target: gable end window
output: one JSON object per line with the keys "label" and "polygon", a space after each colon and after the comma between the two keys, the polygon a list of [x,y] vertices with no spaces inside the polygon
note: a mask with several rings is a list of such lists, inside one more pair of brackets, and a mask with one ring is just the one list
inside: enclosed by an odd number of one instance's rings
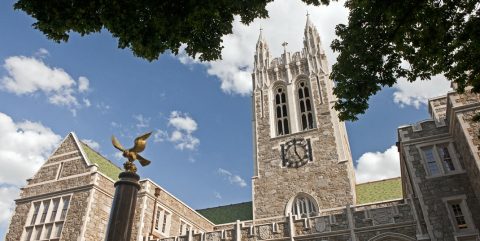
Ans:
{"label": "gable end window", "polygon": [[64,222],[68,212],[70,200],[70,196],[64,196],[60,197],[33,202],[24,230],[21,241],[44,240],[58,241],[62,232]]}

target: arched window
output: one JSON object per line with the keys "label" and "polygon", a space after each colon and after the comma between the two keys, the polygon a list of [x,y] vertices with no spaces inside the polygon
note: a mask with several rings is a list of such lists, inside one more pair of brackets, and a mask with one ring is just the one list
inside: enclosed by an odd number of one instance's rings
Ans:
{"label": "arched window", "polygon": [[299,111],[300,116],[301,124],[300,130],[306,130],[314,128],[314,119],[313,104],[309,87],[306,81],[303,80],[299,82],[297,87],[298,91],[298,100],[300,112]]}
{"label": "arched window", "polygon": [[275,90],[275,106],[275,122],[277,133],[277,135],[283,135],[288,134],[290,133],[288,117],[287,99],[286,94],[286,88],[282,87],[277,87]]}
{"label": "arched window", "polygon": [[299,195],[295,197],[295,198],[291,204],[290,211],[293,215],[297,215],[301,217],[306,217],[315,216],[318,214],[317,205],[315,201],[311,196],[304,194],[299,194]]}

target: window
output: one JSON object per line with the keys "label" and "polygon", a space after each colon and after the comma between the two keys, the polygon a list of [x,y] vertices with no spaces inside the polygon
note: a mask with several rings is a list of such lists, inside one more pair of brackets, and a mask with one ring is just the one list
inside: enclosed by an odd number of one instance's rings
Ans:
{"label": "window", "polygon": [[461,195],[459,196],[444,198],[443,201],[445,202],[450,218],[453,227],[456,233],[462,233],[467,232],[467,233],[475,228],[466,201],[466,195]]}
{"label": "window", "polygon": [[59,201],[61,200],[57,199],[54,199],[53,202],[53,207],[50,217],[50,222],[53,222],[55,219],[57,215],[58,205],[59,207]]}
{"label": "window", "polygon": [[310,91],[306,81],[303,80],[299,82],[297,87],[298,91],[298,98],[300,111],[301,129],[302,130],[306,130],[314,128],[313,104]]}
{"label": "window", "polygon": [[291,204],[290,211],[293,215],[296,215],[302,217],[308,217],[317,215],[317,205],[315,201],[312,197],[302,194],[301,194],[296,197],[295,198]]}
{"label": "window", "polygon": [[460,229],[464,229],[468,228],[465,218],[464,213],[463,215],[462,209],[460,205],[460,203],[453,203],[451,204],[450,204],[456,225],[457,228]]}
{"label": "window", "polygon": [[40,207],[40,203],[35,203],[34,206],[33,216],[32,214],[30,225],[31,225],[35,224],[38,214]]}
{"label": "window", "polygon": [[433,147],[427,147],[422,149],[425,157],[425,160],[427,168],[429,175],[438,175],[440,172],[436,159],[434,155],[434,151]]}
{"label": "window", "polygon": [[[23,241],[42,240],[58,240],[61,234],[63,226],[64,220],[66,216],[69,206],[70,196],[61,197],[50,199],[34,202],[31,208],[31,212],[30,220],[24,230]],[[57,214],[59,209],[61,209],[61,214],[59,218]]]}
{"label": "window", "polygon": [[40,221],[40,223],[44,223],[46,219],[47,213],[49,208],[50,200],[46,201],[44,201],[43,204],[43,210],[42,215]]}
{"label": "window", "polygon": [[63,220],[64,220],[67,213],[68,208],[69,204],[69,199],[63,199],[63,202],[61,215],[60,219]]}
{"label": "window", "polygon": [[171,214],[160,206],[157,206],[157,208],[155,216],[155,230],[161,233],[166,236],[168,236],[168,233],[170,224]]}
{"label": "window", "polygon": [[421,150],[423,157],[426,171],[428,176],[436,176],[451,173],[459,170],[459,165],[454,155],[453,149],[453,145],[450,143],[442,143],[421,147]]}
{"label": "window", "polygon": [[188,231],[190,231],[192,229],[192,225],[185,222],[181,220],[180,231],[180,235],[186,235]]}
{"label": "window", "polygon": [[277,135],[282,135],[289,134],[290,132],[288,116],[288,110],[286,92],[286,88],[282,87],[277,87],[275,91],[275,121],[276,125]]}

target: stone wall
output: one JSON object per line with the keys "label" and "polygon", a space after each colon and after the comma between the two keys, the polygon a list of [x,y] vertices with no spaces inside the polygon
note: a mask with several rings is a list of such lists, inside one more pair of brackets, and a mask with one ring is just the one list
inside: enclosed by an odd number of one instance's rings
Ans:
{"label": "stone wall", "polygon": [[5,241],[17,241],[21,240],[21,236],[27,219],[30,208],[32,204],[31,202],[17,202],[16,205],[13,215],[11,219],[10,225],[7,230],[6,235]]}
{"label": "stone wall", "polygon": [[[171,213],[169,234],[172,236],[176,236],[180,234],[180,218],[192,225],[192,228],[198,232],[205,232],[213,230],[214,224],[204,217],[170,194],[154,183],[149,180],[142,180],[141,183],[142,188],[139,193],[137,203],[137,211],[135,217],[135,224],[132,233],[132,241],[135,233],[136,238],[140,233],[140,237],[150,235],[152,230],[152,221],[155,204],[156,203]],[[160,188],[160,194],[157,199],[154,195],[155,193],[155,188]],[[162,235],[154,229],[152,234],[158,237],[162,237]]]}
{"label": "stone wall", "polygon": [[[313,77],[310,82],[312,96],[313,96],[316,119],[316,128],[310,130],[272,138],[270,127],[271,120],[269,110],[270,91],[266,90],[262,92],[258,91],[254,92],[255,118],[258,174],[254,179],[253,187],[254,217],[258,219],[269,217],[285,215],[285,209],[289,200],[301,192],[307,193],[316,198],[320,209],[327,209],[354,203],[354,184],[351,179],[352,164],[345,160],[341,160],[338,151],[335,134],[327,92],[325,91],[327,87],[324,81],[317,82]],[[280,146],[293,138],[307,138],[311,139],[313,161],[299,168],[290,168],[282,167],[281,150]],[[322,87],[318,87],[317,83],[321,83]],[[261,110],[263,105],[263,115]]]}
{"label": "stone wall", "polygon": [[[403,175],[403,181],[406,186],[407,195],[418,197],[418,202],[415,202],[419,220],[418,224],[421,232],[435,240],[455,240],[457,232],[452,224],[452,218],[445,200],[451,197],[466,197],[466,203],[470,212],[464,215],[471,215],[475,228],[472,233],[480,226],[480,206],[478,200],[480,182],[478,178],[479,173],[478,165],[473,155],[478,152],[478,146],[474,147],[475,139],[472,135],[480,129],[477,123],[471,123],[471,117],[476,111],[465,109],[463,105],[474,105],[480,99],[449,92],[448,97],[436,98],[430,101],[430,111],[434,119],[423,121],[414,125],[399,127],[399,136],[402,166],[408,175]],[[429,176],[419,147],[431,145],[436,143],[453,143],[454,153],[450,154],[456,156],[460,165],[457,170],[436,176]],[[443,118],[443,123],[437,120]]]}
{"label": "stone wall", "polygon": [[70,200],[70,205],[67,213],[62,232],[60,239],[60,241],[65,241],[78,240],[81,238],[81,234],[83,223],[84,218],[82,218],[86,216],[89,195],[90,191],[86,191],[74,192]]}
{"label": "stone wall", "polygon": [[[172,237],[160,239],[149,239],[159,241],[171,241],[176,239],[183,241],[245,241],[268,240],[288,240],[293,238],[295,240],[322,240],[333,241],[348,240],[367,241],[376,236],[382,234],[392,234],[408,238],[414,240],[416,234],[415,222],[410,205],[406,201],[398,201],[362,206],[331,210],[329,214],[322,213],[318,216],[298,219],[294,216],[289,216],[281,218],[275,218],[275,223],[266,219],[259,223],[255,221],[238,222],[232,226],[225,229],[208,232],[200,236],[189,235],[180,237]],[[194,239],[198,236],[199,240]]]}
{"label": "stone wall", "polygon": [[88,218],[86,218],[86,230],[84,236],[84,240],[96,240],[103,241],[105,237],[110,215],[111,207],[113,199],[114,191],[113,181],[103,176],[104,175],[97,174],[95,184],[95,188],[91,190],[89,198],[91,201]]}

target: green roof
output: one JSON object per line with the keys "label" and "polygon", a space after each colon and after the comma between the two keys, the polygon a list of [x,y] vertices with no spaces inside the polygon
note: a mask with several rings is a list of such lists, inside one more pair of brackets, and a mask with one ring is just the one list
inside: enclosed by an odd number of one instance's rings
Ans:
{"label": "green roof", "polygon": [[221,224],[234,222],[237,220],[243,221],[248,220],[253,220],[252,211],[252,202],[245,202],[243,203],[233,204],[229,205],[216,207],[197,210],[197,211],[212,222],[216,224]]}
{"label": "green roof", "polygon": [[119,180],[118,179],[118,176],[122,170],[117,166],[109,160],[104,157],[84,143],[82,143],[82,146],[83,150],[87,156],[88,160],[93,164],[97,164],[98,166],[98,171],[104,174],[109,177],[115,181]]}
{"label": "green roof", "polygon": [[358,184],[357,183],[356,188],[357,204],[363,204],[368,203],[385,201],[389,200],[402,198],[403,196],[402,186],[400,177],[396,178],[388,179],[377,181]]}

